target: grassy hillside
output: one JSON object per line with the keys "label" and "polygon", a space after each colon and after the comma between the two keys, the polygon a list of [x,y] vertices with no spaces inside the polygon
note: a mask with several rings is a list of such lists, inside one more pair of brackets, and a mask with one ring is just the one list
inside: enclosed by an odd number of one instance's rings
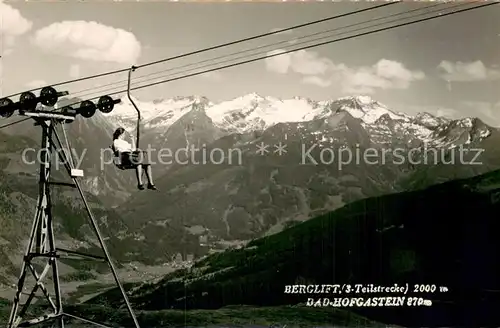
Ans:
{"label": "grassy hillside", "polygon": [[[188,313],[182,310],[141,311],[136,313],[142,327],[181,327],[185,328],[192,327],[238,327],[264,328],[276,326],[301,327],[310,327],[314,325],[324,325],[332,322],[338,325],[353,327],[386,327],[386,325],[380,324],[349,312],[342,309],[314,308],[302,306],[283,306],[260,308],[261,307],[230,306],[219,310],[195,310]],[[119,310],[97,306],[66,306],[64,310],[70,313],[77,313],[83,317],[101,321],[107,321],[112,322],[112,326],[123,327],[132,327],[128,319],[128,311]],[[66,326],[78,328],[88,328],[96,326],[88,324],[83,324],[79,321],[67,319],[65,322]],[[6,306],[0,308],[0,323],[8,322],[10,308]],[[41,327],[51,328],[50,324]],[[3,302],[0,298],[0,306]]]}
{"label": "grassy hillside", "polygon": [[[498,261],[500,245],[497,236],[500,226],[500,170],[477,177],[448,182],[420,191],[408,192],[357,201],[331,213],[294,226],[278,234],[252,241],[247,247],[211,256],[197,263],[193,268],[173,273],[158,283],[145,285],[132,291],[132,301],[137,309],[156,311],[164,309],[217,309],[228,305],[277,306],[304,303],[308,296],[284,294],[286,284],[311,284],[374,283],[383,285],[400,284],[433,284],[447,287],[447,292],[407,294],[432,300],[433,307],[350,308],[357,312],[384,323],[414,326],[443,326],[500,324],[499,304],[500,276]],[[115,289],[92,301],[116,305],[118,301]]]}

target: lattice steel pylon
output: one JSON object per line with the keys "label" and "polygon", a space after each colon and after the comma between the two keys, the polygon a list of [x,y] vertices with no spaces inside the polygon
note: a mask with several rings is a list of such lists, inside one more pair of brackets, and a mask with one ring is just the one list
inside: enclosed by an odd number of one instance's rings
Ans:
{"label": "lattice steel pylon", "polygon": [[[78,181],[79,177],[83,176],[83,171],[72,167],[71,154],[66,153],[60,137],[55,129],[56,125],[70,122],[75,119],[75,115],[54,113],[52,111],[24,111],[20,114],[35,119],[35,125],[42,128],[42,140],[39,158],[40,162],[38,202],[28,245],[26,249],[8,324],[8,328],[33,326],[51,321],[60,327],[64,327],[64,317],[80,320],[84,322],[103,327],[109,326],[76,315],[64,312],[59,278],[58,261],[61,253],[90,257],[106,261],[109,265],[114,277],[115,281],[121,292],[129,313],[136,328],[140,328],[139,324],[123,287],[118,278],[117,273],[102,237],[98,226]],[[55,240],[52,212],[51,191],[51,185],[62,185],[72,187],[77,189],[84,204],[89,218],[89,222],[93,229],[99,242],[104,255],[103,257],[84,254],[79,252],[57,248]],[[30,319],[25,318],[27,311],[33,300],[38,289],[42,292],[52,308],[53,312],[40,315]],[[52,156],[54,152],[60,156],[66,170],[74,183],[55,182],[51,180]],[[36,281],[25,303],[21,305],[21,296],[25,288],[27,273],[31,273]],[[42,281],[50,271],[52,272],[53,296]],[[39,274],[32,260],[37,258],[45,258],[46,262],[43,270]]]}

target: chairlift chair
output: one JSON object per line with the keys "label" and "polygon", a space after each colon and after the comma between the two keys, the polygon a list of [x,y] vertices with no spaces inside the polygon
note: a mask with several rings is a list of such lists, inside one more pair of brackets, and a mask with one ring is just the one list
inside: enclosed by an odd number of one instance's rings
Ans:
{"label": "chairlift chair", "polygon": [[118,169],[123,170],[135,169],[135,165],[132,163],[123,163],[121,157],[120,153],[114,149],[113,145],[111,145],[110,148],[112,149],[114,157],[113,158],[113,163]]}
{"label": "chairlift chair", "polygon": [[[132,66],[129,71],[128,78],[127,95],[129,100],[135,109],[137,113],[137,124],[136,131],[137,131],[136,138],[136,148],[139,149],[140,129],[140,125],[141,115],[140,111],[130,95],[131,81],[131,75],[133,71],[135,71],[136,67]],[[111,144],[110,148],[112,149],[114,155],[113,162],[118,169],[123,170],[135,169],[136,165],[132,163],[123,163],[120,154]]]}

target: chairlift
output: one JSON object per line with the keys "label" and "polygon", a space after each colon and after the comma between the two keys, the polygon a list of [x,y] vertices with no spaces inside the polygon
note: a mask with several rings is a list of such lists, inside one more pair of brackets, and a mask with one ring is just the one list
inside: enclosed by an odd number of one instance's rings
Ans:
{"label": "chairlift", "polygon": [[[140,133],[140,125],[141,115],[140,111],[130,95],[131,83],[131,78],[132,72],[136,70],[136,66],[132,66],[129,71],[128,75],[127,96],[129,100],[135,109],[137,113],[136,136],[136,148],[139,149]],[[113,145],[109,146],[112,150],[114,155],[113,162],[116,167],[121,170],[127,170],[136,168],[135,164],[129,162],[127,163],[123,163],[119,152],[115,149]]]}

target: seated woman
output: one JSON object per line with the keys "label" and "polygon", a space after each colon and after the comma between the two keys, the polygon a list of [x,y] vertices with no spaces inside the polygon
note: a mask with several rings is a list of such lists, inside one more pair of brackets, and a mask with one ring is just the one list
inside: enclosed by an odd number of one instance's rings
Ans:
{"label": "seated woman", "polygon": [[113,137],[113,151],[117,152],[121,158],[122,163],[135,166],[136,173],[138,184],[138,189],[143,190],[144,188],[142,180],[143,167],[147,168],[146,169],[146,173],[148,181],[148,185],[147,188],[153,190],[157,189],[153,182],[151,165],[144,162],[144,157],[143,153],[139,150],[135,150],[130,143],[124,140],[125,134],[125,128],[120,127],[115,130]]}

